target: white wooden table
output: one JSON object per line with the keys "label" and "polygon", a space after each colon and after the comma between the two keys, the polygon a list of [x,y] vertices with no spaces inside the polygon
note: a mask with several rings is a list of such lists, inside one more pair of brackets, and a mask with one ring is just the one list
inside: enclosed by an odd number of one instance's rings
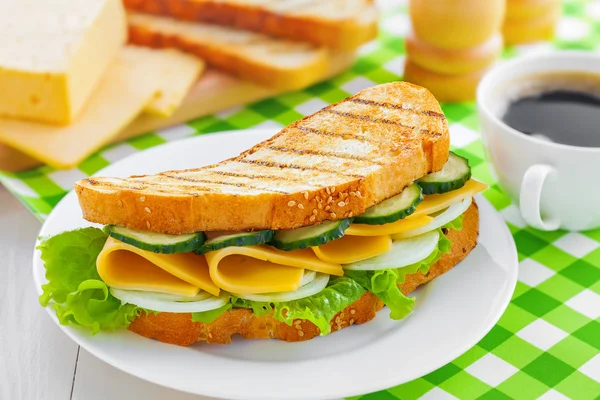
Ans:
{"label": "white wooden table", "polygon": [[124,373],[97,359],[70,340],[53,322],[38,302],[32,276],[32,257],[35,240],[41,225],[13,196],[0,185],[0,399],[5,400],[103,400],[138,399],[151,400],[166,399],[173,400],[208,399],[174,391],[144,381]]}

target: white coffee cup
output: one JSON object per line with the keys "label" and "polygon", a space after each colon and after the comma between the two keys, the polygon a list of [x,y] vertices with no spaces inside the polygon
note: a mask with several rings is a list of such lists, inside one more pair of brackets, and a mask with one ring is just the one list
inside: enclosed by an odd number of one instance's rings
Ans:
{"label": "white coffee cup", "polygon": [[[501,188],[520,204],[521,213],[525,222],[533,227],[544,230],[555,230],[561,228],[569,230],[586,230],[600,227],[600,148],[580,147],[555,143],[519,132],[505,124],[501,119],[510,101],[528,91],[526,78],[541,74],[563,72],[579,72],[600,74],[600,56],[592,53],[571,51],[556,51],[519,58],[499,65],[485,76],[478,87],[477,100],[483,140],[488,160]],[[600,125],[597,132],[600,136]]]}

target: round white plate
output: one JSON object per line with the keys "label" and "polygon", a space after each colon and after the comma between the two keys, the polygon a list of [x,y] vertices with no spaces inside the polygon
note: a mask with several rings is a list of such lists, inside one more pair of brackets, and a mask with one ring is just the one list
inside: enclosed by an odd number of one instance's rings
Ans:
{"label": "round white plate", "polygon": [[[453,269],[416,292],[416,306],[412,315],[400,322],[388,319],[388,311],[384,308],[373,321],[306,342],[290,343],[274,340],[235,340],[231,345],[211,345],[199,344],[185,348],[149,340],[125,330],[114,333],[103,333],[93,336],[76,327],[60,326],[66,334],[92,354],[117,368],[148,381],[182,391],[223,398],[248,399],[328,399],[374,392],[415,379],[448,363],[477,343],[495,324],[509,303],[517,278],[517,254],[513,240],[501,217],[483,197],[478,196],[481,224],[479,244],[466,259]],[[156,147],[121,160],[101,171],[98,175],[123,177],[135,174],[151,174],[166,170],[191,168],[214,163],[235,155],[272,135],[272,131],[249,130],[200,136]],[[76,196],[72,191],[55,208],[40,231],[41,237],[91,225],[82,219]],[[35,283],[39,291],[45,280],[40,254],[36,250],[33,265]],[[52,309],[47,309],[52,318],[58,323]]]}

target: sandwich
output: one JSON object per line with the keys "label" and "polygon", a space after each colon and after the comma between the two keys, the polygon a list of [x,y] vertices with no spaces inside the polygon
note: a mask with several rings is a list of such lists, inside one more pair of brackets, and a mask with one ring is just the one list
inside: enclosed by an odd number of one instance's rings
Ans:
{"label": "sandwich", "polygon": [[406,296],[421,285],[451,269],[476,246],[479,227],[478,209],[473,196],[487,187],[472,178],[467,160],[449,151],[448,123],[438,103],[428,90],[402,81],[372,87],[288,126],[269,139],[230,159],[204,167],[129,178],[93,177],[76,182],[75,189],[84,218],[98,225],[43,238],[38,245],[48,278],[39,301],[54,310],[61,323],[83,326],[94,332],[124,328],[148,338],[184,346],[199,342],[228,344],[234,336],[302,341],[372,320],[382,307],[389,307],[392,320],[404,319],[413,311],[414,298]]}

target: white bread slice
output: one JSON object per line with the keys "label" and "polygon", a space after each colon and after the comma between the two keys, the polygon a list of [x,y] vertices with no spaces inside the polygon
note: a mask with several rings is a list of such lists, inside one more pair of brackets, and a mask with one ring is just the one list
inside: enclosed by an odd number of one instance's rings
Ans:
{"label": "white bread slice", "polygon": [[205,22],[235,27],[293,40],[309,42],[319,46],[324,46],[338,50],[349,51],[375,38],[377,33],[377,11],[372,0],[203,0],[124,0],[125,6],[130,10],[158,15],[169,16],[177,19],[198,22]]}
{"label": "white bread slice", "polygon": [[447,160],[449,149],[448,125],[438,103],[428,90],[408,83],[399,82],[381,85],[361,91],[356,95],[292,124],[270,139],[231,159],[209,166],[191,170],[171,171],[151,176],[135,176],[127,179],[111,178],[89,178],[76,183],[75,188],[85,220],[103,224],[114,224],[126,227],[170,234],[201,231],[235,231],[255,229],[291,229],[324,221],[351,217],[363,212],[369,207],[397,194],[418,178],[441,169]]}
{"label": "white bread slice", "polygon": [[328,50],[303,43],[271,38],[265,35],[227,27],[207,24],[184,22],[173,19],[129,12],[128,18],[131,43],[156,48],[171,47],[186,51],[203,59],[210,65],[239,77],[277,89],[291,90],[305,87],[327,72],[330,56]]}

